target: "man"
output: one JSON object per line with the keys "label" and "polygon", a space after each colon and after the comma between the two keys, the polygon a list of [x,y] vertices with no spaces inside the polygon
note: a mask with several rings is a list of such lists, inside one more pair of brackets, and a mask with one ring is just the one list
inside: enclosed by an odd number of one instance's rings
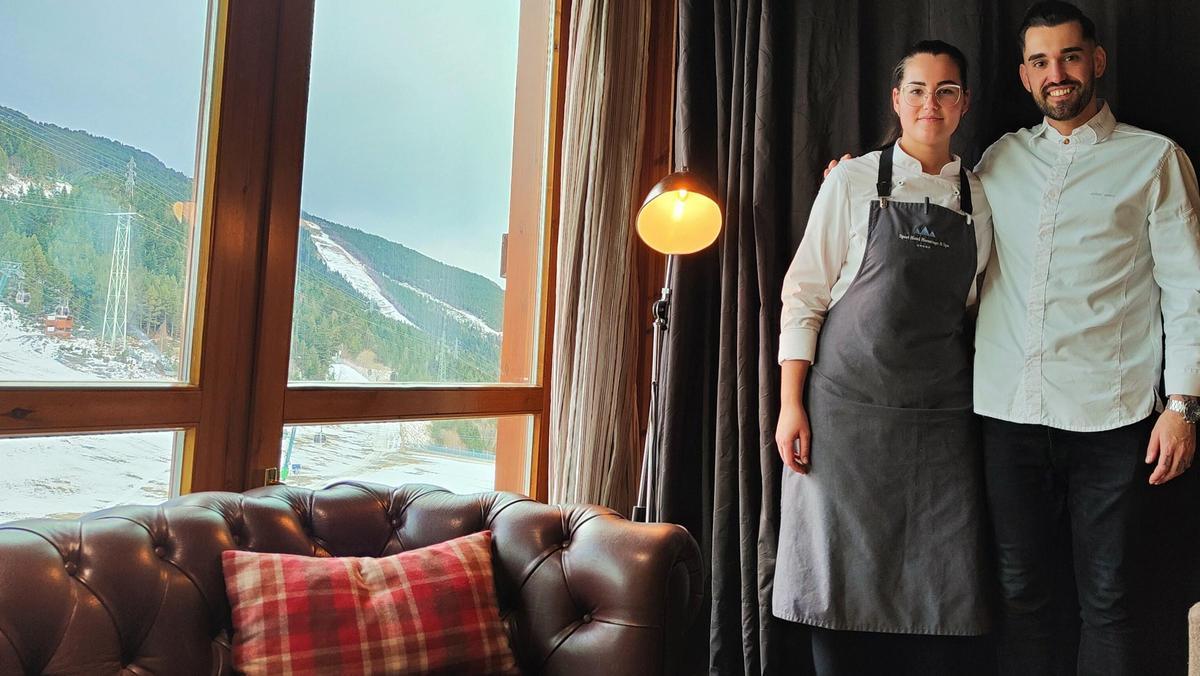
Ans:
{"label": "man", "polygon": [[[1138,459],[1154,466],[1147,481],[1158,486],[1186,471],[1194,454],[1200,390],[1200,240],[1194,208],[1198,203],[1196,179],[1188,156],[1168,138],[1116,122],[1109,106],[1095,97],[1095,81],[1105,72],[1107,55],[1096,40],[1094,24],[1073,5],[1051,0],[1033,5],[1022,24],[1020,78],[1045,116],[1043,124],[1006,135],[986,151],[977,170],[993,210],[995,249],[985,277],[976,337],[975,409],[984,419],[985,470],[1004,603],[1001,642],[1001,672],[1026,675],[1053,673],[1055,542],[1061,517],[1069,521],[1082,623],[1078,653],[1079,674],[1134,674],[1133,631],[1129,603],[1131,541],[1146,473]],[[1163,367],[1169,406],[1155,417]]]}
{"label": "man", "polygon": [[[1168,138],[1117,122],[1107,104],[1095,98],[1095,84],[1107,66],[1107,55],[1096,39],[1094,23],[1071,4],[1052,0],[1031,6],[1020,28],[1020,79],[1046,117],[1041,125],[1008,134],[990,147],[976,169],[993,210],[994,247],[982,290],[976,337],[974,404],[983,419],[985,470],[1003,600],[1000,661],[1002,674],[1056,674],[1054,605],[1063,521],[1069,526],[1082,623],[1077,659],[1080,674],[1135,674],[1133,626],[1129,604],[1131,540],[1137,527],[1143,482],[1160,486],[1188,469],[1194,456],[1200,393],[1200,233],[1194,208],[1200,203],[1193,168],[1185,153]],[[1158,393],[1161,378],[1169,397],[1164,412]]]}

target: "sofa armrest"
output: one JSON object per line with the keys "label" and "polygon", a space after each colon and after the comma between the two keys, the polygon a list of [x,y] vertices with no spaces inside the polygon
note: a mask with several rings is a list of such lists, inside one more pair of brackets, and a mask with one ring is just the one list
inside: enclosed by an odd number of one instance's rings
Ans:
{"label": "sofa armrest", "polygon": [[[676,525],[632,523],[610,510],[592,506],[550,506],[530,502],[511,505],[492,522],[496,545],[501,604],[512,609],[506,616],[525,672],[567,676],[672,674],[681,663],[684,636],[701,602],[703,577],[698,546],[686,530]],[[520,587],[505,590],[503,585],[516,583]]]}

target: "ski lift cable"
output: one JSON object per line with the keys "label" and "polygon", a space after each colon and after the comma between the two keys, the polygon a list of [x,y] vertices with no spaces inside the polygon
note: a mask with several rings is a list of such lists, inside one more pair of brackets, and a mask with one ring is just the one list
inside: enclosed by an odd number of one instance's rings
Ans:
{"label": "ski lift cable", "polygon": [[[43,208],[105,216],[126,215],[126,213],[118,212],[109,212],[57,205],[36,203],[22,200],[11,199],[3,201],[13,204],[26,206],[32,208]],[[161,235],[165,238],[171,235],[175,235],[181,243],[187,240],[188,233],[171,228],[137,213],[127,212],[128,214],[140,219],[146,225],[153,228],[155,232]]]}
{"label": "ski lift cable", "polygon": [[[117,157],[106,152],[88,148],[72,141],[68,142],[61,138],[56,139],[45,136],[34,136],[25,130],[9,125],[10,132],[17,137],[54,154],[71,160],[98,175],[110,175],[121,178],[123,173],[120,169],[106,167],[97,160],[96,156],[120,162]],[[139,186],[149,186],[155,189],[143,191],[170,201],[176,201],[178,192],[147,175],[138,179]],[[0,119],[0,125],[5,123]]]}
{"label": "ski lift cable", "polygon": [[[101,147],[89,147],[68,136],[50,134],[39,129],[35,132],[21,128],[0,118],[0,125],[7,125],[10,131],[46,150],[62,154],[99,173],[110,173],[122,177],[125,164],[132,156],[132,152],[144,152],[133,149],[131,153],[122,156]],[[176,193],[168,186],[147,176],[137,179],[157,188],[164,197],[169,197]],[[97,158],[110,160],[115,166],[110,169],[99,162]]]}

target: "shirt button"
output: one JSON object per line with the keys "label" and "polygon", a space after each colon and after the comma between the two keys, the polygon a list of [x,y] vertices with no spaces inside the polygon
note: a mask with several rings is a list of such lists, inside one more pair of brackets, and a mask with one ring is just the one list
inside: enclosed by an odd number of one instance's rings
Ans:
{"label": "shirt button", "polygon": [[1063,140],[1063,144],[1065,145],[1069,145],[1070,143],[1070,139],[1068,138],[1064,138]]}

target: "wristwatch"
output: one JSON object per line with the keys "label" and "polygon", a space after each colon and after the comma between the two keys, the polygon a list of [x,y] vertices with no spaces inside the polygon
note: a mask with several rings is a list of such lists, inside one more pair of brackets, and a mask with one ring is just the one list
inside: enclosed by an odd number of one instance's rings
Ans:
{"label": "wristwatch", "polygon": [[1179,398],[1169,398],[1166,409],[1180,414],[1186,423],[1194,424],[1200,421],[1200,398],[1194,397]]}

